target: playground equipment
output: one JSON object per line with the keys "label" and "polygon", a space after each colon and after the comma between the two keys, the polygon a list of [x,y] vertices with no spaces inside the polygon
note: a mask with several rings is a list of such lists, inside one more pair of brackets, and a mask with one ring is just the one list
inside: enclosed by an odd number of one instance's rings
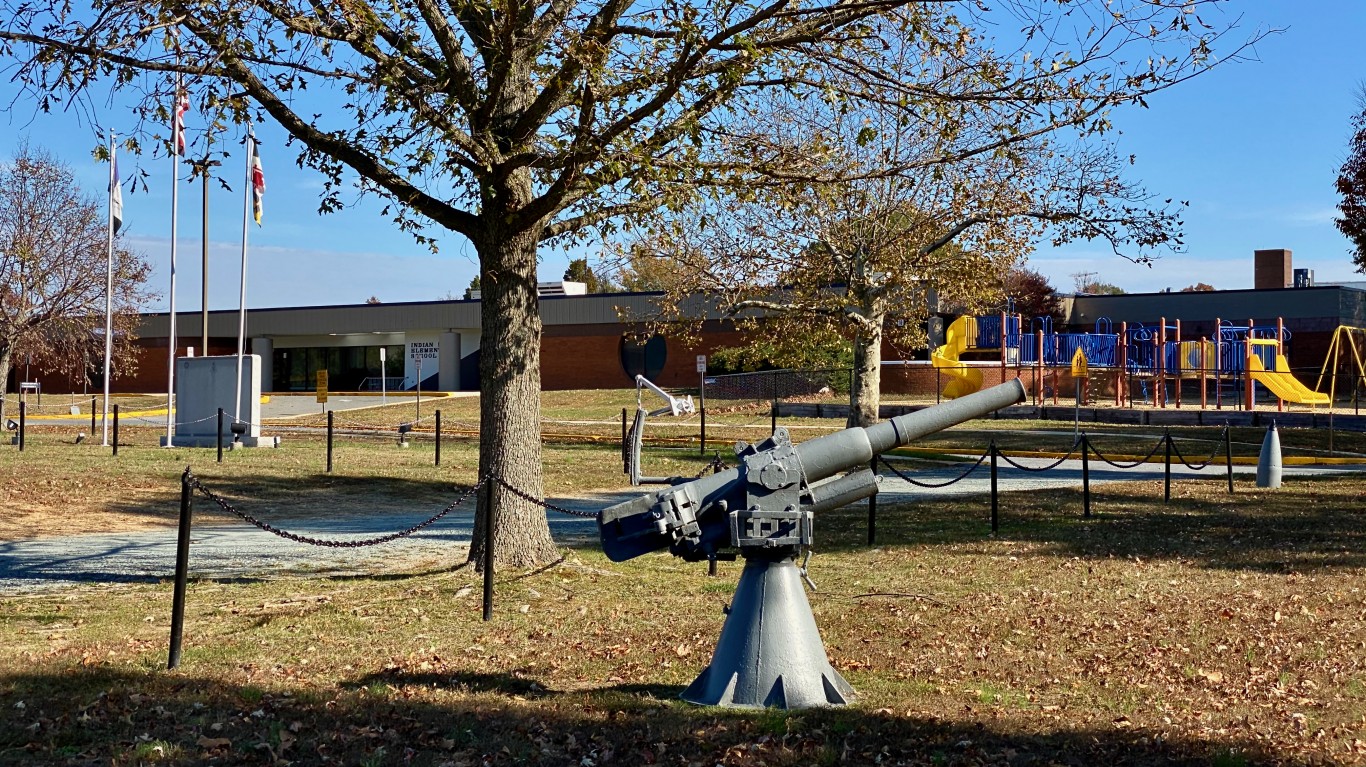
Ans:
{"label": "playground equipment", "polygon": [[[1158,407],[1183,406],[1183,398],[1196,394],[1201,408],[1212,405],[1254,409],[1257,383],[1276,398],[1278,410],[1287,404],[1328,405],[1334,396],[1308,387],[1294,377],[1284,352],[1291,335],[1279,318],[1274,324],[1237,325],[1215,318],[1213,331],[1208,337],[1184,338],[1181,320],[1168,324],[1164,317],[1155,325],[1121,323],[1117,331],[1108,318],[1099,318],[1090,332],[1054,332],[1050,317],[1033,318],[1026,328],[1020,316],[1002,313],[996,316],[959,317],[949,325],[945,343],[931,354],[933,366],[950,377],[942,393],[951,399],[982,387],[982,373],[991,364],[963,362],[965,353],[998,351],[1002,380],[1014,367],[1016,377],[1032,368],[1032,394],[1039,405],[1050,395],[1056,403],[1066,370],[1079,350],[1088,361],[1088,391],[1113,393],[1115,406],[1140,400]],[[1365,354],[1353,348],[1361,383],[1366,384]],[[1347,350],[1351,343],[1339,343],[1338,348]]]}
{"label": "playground equipment", "polygon": [[1347,326],[1339,326],[1335,331],[1315,386],[1316,390],[1322,389],[1325,376],[1329,377],[1329,400],[1336,400],[1338,374],[1342,355],[1349,355],[1349,362],[1354,363],[1355,375],[1353,379],[1352,393],[1356,393],[1362,388],[1366,388],[1366,328]]}
{"label": "playground equipment", "polygon": [[[1290,402],[1313,405],[1327,405],[1332,401],[1329,394],[1317,392],[1305,386],[1292,375],[1287,359],[1283,354],[1275,353],[1275,371],[1267,371],[1259,354],[1250,353],[1247,358],[1248,371],[1253,380],[1264,385],[1280,399]],[[1254,341],[1255,344],[1265,343]]]}
{"label": "playground equipment", "polygon": [[834,509],[877,494],[877,478],[867,466],[876,455],[956,424],[1024,400],[1023,384],[1016,380],[865,428],[855,427],[794,445],[783,428],[756,445],[737,444],[739,467],[678,484],[608,508],[599,515],[599,530],[604,552],[614,561],[623,561],[667,547],[675,556],[694,561],[743,556],[746,561],[711,663],[682,694],[683,700],[704,705],[793,708],[842,705],[854,695],[851,686],[830,666],[801,583],[807,579],[805,562],[798,568],[795,558],[804,551],[809,561],[815,512]]}
{"label": "playground equipment", "polygon": [[933,351],[931,357],[933,366],[947,374],[951,378],[943,391],[943,395],[951,400],[980,390],[982,383],[982,371],[976,367],[964,366],[961,360],[961,355],[970,348],[976,348],[977,336],[977,317],[962,316],[954,320],[949,326],[946,332],[946,343]]}

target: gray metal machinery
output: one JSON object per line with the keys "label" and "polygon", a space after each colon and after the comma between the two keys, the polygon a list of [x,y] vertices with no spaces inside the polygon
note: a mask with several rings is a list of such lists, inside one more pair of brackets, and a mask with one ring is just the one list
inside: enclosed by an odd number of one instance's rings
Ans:
{"label": "gray metal machinery", "polygon": [[[645,484],[672,484],[674,479],[666,477],[642,476],[640,472],[640,458],[644,427],[647,417],[652,417],[669,414],[675,417],[692,414],[695,410],[691,396],[679,398],[668,393],[641,375],[637,375],[637,409],[628,439],[628,444],[626,452],[627,470],[632,486],[639,486]],[[665,405],[652,411],[646,411],[643,405],[643,390],[647,388],[654,392],[665,401]]]}
{"label": "gray metal machinery", "polygon": [[787,709],[843,705],[854,695],[851,686],[830,666],[802,585],[807,570],[795,561],[804,552],[809,559],[814,515],[875,495],[878,480],[868,466],[873,456],[951,426],[1025,400],[1024,386],[1017,380],[865,428],[855,427],[794,445],[783,428],[757,445],[737,444],[738,468],[675,485],[605,509],[598,518],[604,553],[618,563],[663,548],[688,561],[744,556],[745,564],[711,663],[681,695],[684,700],[698,704],[737,707],[774,707]]}

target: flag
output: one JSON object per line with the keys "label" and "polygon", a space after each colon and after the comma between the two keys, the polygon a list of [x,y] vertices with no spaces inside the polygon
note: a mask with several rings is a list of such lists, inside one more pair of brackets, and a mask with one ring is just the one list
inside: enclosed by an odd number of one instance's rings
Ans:
{"label": "flag", "polygon": [[112,160],[113,165],[112,172],[112,179],[110,191],[110,209],[113,229],[113,233],[117,234],[121,228],[123,221],[123,204],[120,181],[116,156]]}
{"label": "flag", "polygon": [[184,154],[185,149],[184,126],[184,116],[188,111],[190,107],[188,96],[184,91],[180,91],[176,103],[174,122],[174,127],[176,150],[177,154]]}
{"label": "flag", "polygon": [[251,140],[251,170],[252,204],[253,216],[257,224],[261,225],[263,209],[263,197],[265,186],[263,171],[259,155],[259,143],[252,136]]}

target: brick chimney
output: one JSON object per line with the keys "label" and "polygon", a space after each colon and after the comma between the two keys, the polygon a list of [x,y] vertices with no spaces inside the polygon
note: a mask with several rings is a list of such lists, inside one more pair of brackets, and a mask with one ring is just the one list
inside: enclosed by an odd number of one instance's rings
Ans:
{"label": "brick chimney", "polygon": [[1291,287],[1293,283],[1292,254],[1291,249],[1269,249],[1254,251],[1254,289],[1277,289]]}

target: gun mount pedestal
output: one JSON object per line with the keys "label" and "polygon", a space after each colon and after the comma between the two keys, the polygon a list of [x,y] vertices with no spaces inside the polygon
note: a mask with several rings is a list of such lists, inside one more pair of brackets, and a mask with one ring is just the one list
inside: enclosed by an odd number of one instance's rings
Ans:
{"label": "gun mount pedestal", "polygon": [[810,551],[814,514],[870,497],[877,492],[877,477],[867,467],[874,456],[929,434],[1024,400],[1024,388],[1017,380],[866,428],[852,428],[794,445],[783,428],[757,445],[737,444],[738,468],[688,481],[604,509],[597,519],[604,552],[614,561],[624,561],[663,548],[688,561],[701,561],[717,557],[722,550],[736,550],[747,560],[711,663],[681,696],[689,702],[717,706],[797,708],[844,705],[855,695],[851,687],[830,665],[802,585],[806,572],[793,561],[802,550]]}
{"label": "gun mount pedestal", "polygon": [[804,590],[802,571],[787,552],[775,556],[756,551],[746,555],[746,562],[711,662],[680,697],[690,703],[731,707],[773,707],[788,709],[843,705],[854,697],[854,690],[830,664]]}

